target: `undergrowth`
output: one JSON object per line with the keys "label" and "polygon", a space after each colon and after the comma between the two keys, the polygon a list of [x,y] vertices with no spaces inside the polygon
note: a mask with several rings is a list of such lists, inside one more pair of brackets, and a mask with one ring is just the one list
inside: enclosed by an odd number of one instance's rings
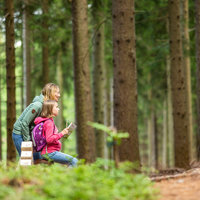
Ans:
{"label": "undergrowth", "polygon": [[75,168],[68,168],[62,165],[56,164],[50,166],[46,165],[36,165],[25,167],[18,167],[16,164],[7,168],[4,163],[1,163],[0,168],[0,200],[9,200],[13,199],[18,200],[54,200],[52,199],[61,200],[133,200],[153,200],[157,199],[157,192],[153,187],[152,183],[145,175],[128,173],[130,169],[130,163],[125,165],[118,169],[114,167],[113,163],[108,163],[105,170],[105,161],[99,160],[95,163],[90,165],[82,164]]}

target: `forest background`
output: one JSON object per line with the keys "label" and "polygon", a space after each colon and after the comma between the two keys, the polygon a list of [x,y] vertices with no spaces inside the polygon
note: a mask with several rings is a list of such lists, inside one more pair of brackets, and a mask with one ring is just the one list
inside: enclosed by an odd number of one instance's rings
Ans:
{"label": "forest background", "polygon": [[[124,147],[127,143],[122,143],[119,154],[121,160],[139,161],[142,165],[157,168],[163,168],[176,166],[181,167],[188,167],[190,162],[199,158],[198,149],[199,145],[198,114],[199,85],[198,64],[198,24],[194,20],[198,18],[199,6],[192,1],[173,1],[159,0],[147,1],[143,0],[135,1],[135,11],[131,14],[135,17],[132,23],[135,37],[130,40],[136,41],[133,48],[137,69],[134,79],[137,89],[133,88],[137,94],[137,104],[127,105],[136,109],[133,119],[128,120],[128,113],[122,114],[117,108],[118,96],[125,100],[124,96],[132,90],[121,88],[120,93],[116,92],[115,80],[121,80],[115,72],[115,61],[124,54],[114,50],[116,35],[120,30],[114,22],[115,14],[110,1],[88,1],[86,9],[78,10],[80,5],[67,0],[57,1],[38,1],[14,1],[15,70],[14,89],[16,86],[16,117],[18,117],[24,108],[30,103],[34,96],[39,94],[44,84],[48,82],[53,82],[59,85],[61,90],[60,113],[56,121],[60,131],[65,125],[66,121],[76,121],[81,128],[67,140],[63,141],[63,151],[72,154],[78,154],[80,158],[84,158],[89,161],[93,161],[94,157],[113,158],[113,151],[108,148],[111,144],[106,142],[106,135],[101,132],[95,131],[96,145],[91,148],[91,143],[89,136],[93,135],[86,126],[79,121],[95,121],[110,126],[114,126],[125,132],[129,131],[121,125],[130,121],[134,126],[133,136],[131,144],[128,143],[128,150]],[[8,81],[6,84],[6,23],[5,4],[1,1],[0,6],[0,85],[1,89],[0,98],[0,133],[1,139],[0,144],[0,158],[4,160],[14,158],[15,154],[7,148],[9,142],[7,138],[11,127],[8,127],[8,102],[15,98],[11,96],[7,97]],[[76,17],[84,18],[84,13],[88,13],[88,26],[82,27],[81,34],[87,38],[86,44],[76,40],[79,36],[76,32]],[[184,82],[184,87],[179,87],[187,97],[179,96],[187,103],[182,105],[173,103],[173,97],[179,93],[173,93],[175,87],[174,80]],[[82,69],[77,67],[82,62],[89,66],[89,70],[86,82],[82,82],[86,88],[82,90],[77,88],[81,81],[76,83],[79,73]],[[180,36],[181,52],[172,46],[174,35],[172,25],[178,23],[171,16],[178,16],[178,22]],[[89,113],[91,110],[79,111],[80,101],[86,101],[89,107],[93,105],[93,117],[87,116],[82,120],[76,116],[83,112]],[[180,70],[174,71],[173,61],[177,52],[181,53],[182,68],[184,73],[182,80],[178,80]],[[132,75],[131,69],[126,67],[126,62],[117,61],[122,65],[117,69],[127,72],[125,79],[129,80],[127,74]],[[187,115],[187,125],[178,123],[178,129],[173,124],[178,114],[180,119]],[[86,98],[81,98],[87,91],[91,92],[93,103]],[[172,8],[170,2],[178,3],[178,9]],[[179,107],[185,108],[184,114],[179,114],[183,111],[174,110]],[[116,2],[116,12],[120,13],[120,9]],[[82,61],[79,61],[78,53],[82,53]],[[84,144],[81,140],[86,135],[87,140]],[[126,7],[121,9],[126,15]],[[181,152],[184,146],[186,154]],[[97,150],[93,155],[93,148]],[[180,157],[182,153],[186,158]],[[128,39],[126,43],[131,43]]]}

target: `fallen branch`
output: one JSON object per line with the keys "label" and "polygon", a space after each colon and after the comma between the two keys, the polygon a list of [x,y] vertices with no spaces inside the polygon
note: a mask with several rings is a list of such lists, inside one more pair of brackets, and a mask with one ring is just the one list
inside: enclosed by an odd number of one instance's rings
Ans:
{"label": "fallen branch", "polygon": [[196,176],[200,175],[200,168],[194,168],[196,169],[191,169],[186,171],[183,173],[174,175],[160,176],[150,178],[151,181],[157,182],[165,180],[174,179],[183,178],[187,177]]}

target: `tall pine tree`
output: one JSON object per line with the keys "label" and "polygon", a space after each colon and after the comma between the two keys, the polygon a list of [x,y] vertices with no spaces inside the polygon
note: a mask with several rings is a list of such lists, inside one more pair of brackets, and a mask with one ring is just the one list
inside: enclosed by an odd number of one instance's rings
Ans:
{"label": "tall pine tree", "polygon": [[[104,41],[105,43],[104,34],[104,15],[103,9],[105,9],[103,6],[103,1],[99,0],[94,0],[93,3],[92,11],[94,27],[94,41],[93,45],[94,50],[93,55],[94,59],[93,66],[93,97],[94,117],[94,121],[99,123],[104,124],[104,118],[105,96],[106,92],[105,89],[105,66],[104,45]],[[95,130],[96,142],[96,156],[98,157],[102,157],[102,159],[105,155],[105,134],[104,132],[99,130]]]}
{"label": "tall pine tree", "polygon": [[89,51],[88,32],[87,9],[87,0],[83,0],[81,1],[77,0],[73,0],[72,3],[73,30],[73,47],[74,59],[73,57],[74,65],[75,101],[76,114],[77,130],[77,146],[79,158],[84,158],[88,162],[93,162],[95,159],[95,141],[94,132],[93,128],[89,127],[87,124],[88,121],[93,121],[92,101],[91,92],[90,80],[89,59]]}
{"label": "tall pine tree", "polygon": [[113,34],[113,55],[114,77],[114,126],[119,130],[130,133],[130,137],[127,139],[123,139],[121,144],[119,148],[119,152],[120,160],[123,161],[127,160],[140,162],[139,149],[138,135],[137,120],[137,78],[136,61],[135,38],[135,31],[134,24],[135,18],[134,1],[132,0],[123,1],[119,0],[113,0],[112,3]]}
{"label": "tall pine tree", "polygon": [[182,43],[180,25],[180,0],[169,0],[169,33],[170,41],[169,39],[170,47],[170,51],[171,73],[171,78],[172,100],[173,109],[174,131],[174,135],[175,165],[176,167],[185,168],[189,167],[190,159],[190,155],[189,132],[189,120],[187,110],[187,94],[185,78],[185,72],[183,66]]}
{"label": "tall pine tree", "polygon": [[15,87],[16,89],[15,82],[15,52],[14,43],[15,39],[14,35],[14,5],[13,0],[5,0],[5,4],[6,28],[6,73],[7,93],[7,162],[15,160],[16,156],[16,152],[12,139],[12,135],[13,125],[16,120],[16,106]]}

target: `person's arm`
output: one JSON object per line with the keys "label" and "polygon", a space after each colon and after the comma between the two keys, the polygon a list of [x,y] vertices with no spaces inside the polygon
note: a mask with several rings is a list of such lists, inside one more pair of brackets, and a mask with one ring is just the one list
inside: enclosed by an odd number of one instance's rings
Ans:
{"label": "person's arm", "polygon": [[64,136],[63,130],[61,133],[56,134],[54,133],[56,128],[54,123],[52,122],[54,121],[47,120],[44,125],[44,130],[45,134],[44,132],[46,139],[47,143],[53,143],[57,141]]}
{"label": "person's arm", "polygon": [[34,104],[30,104],[25,116],[24,116],[21,124],[22,128],[22,133],[23,139],[24,141],[28,141],[32,138],[30,138],[30,133],[29,126],[31,122],[33,122],[36,117],[38,113],[41,113],[42,105],[41,103],[41,107],[39,104],[35,105]]}

